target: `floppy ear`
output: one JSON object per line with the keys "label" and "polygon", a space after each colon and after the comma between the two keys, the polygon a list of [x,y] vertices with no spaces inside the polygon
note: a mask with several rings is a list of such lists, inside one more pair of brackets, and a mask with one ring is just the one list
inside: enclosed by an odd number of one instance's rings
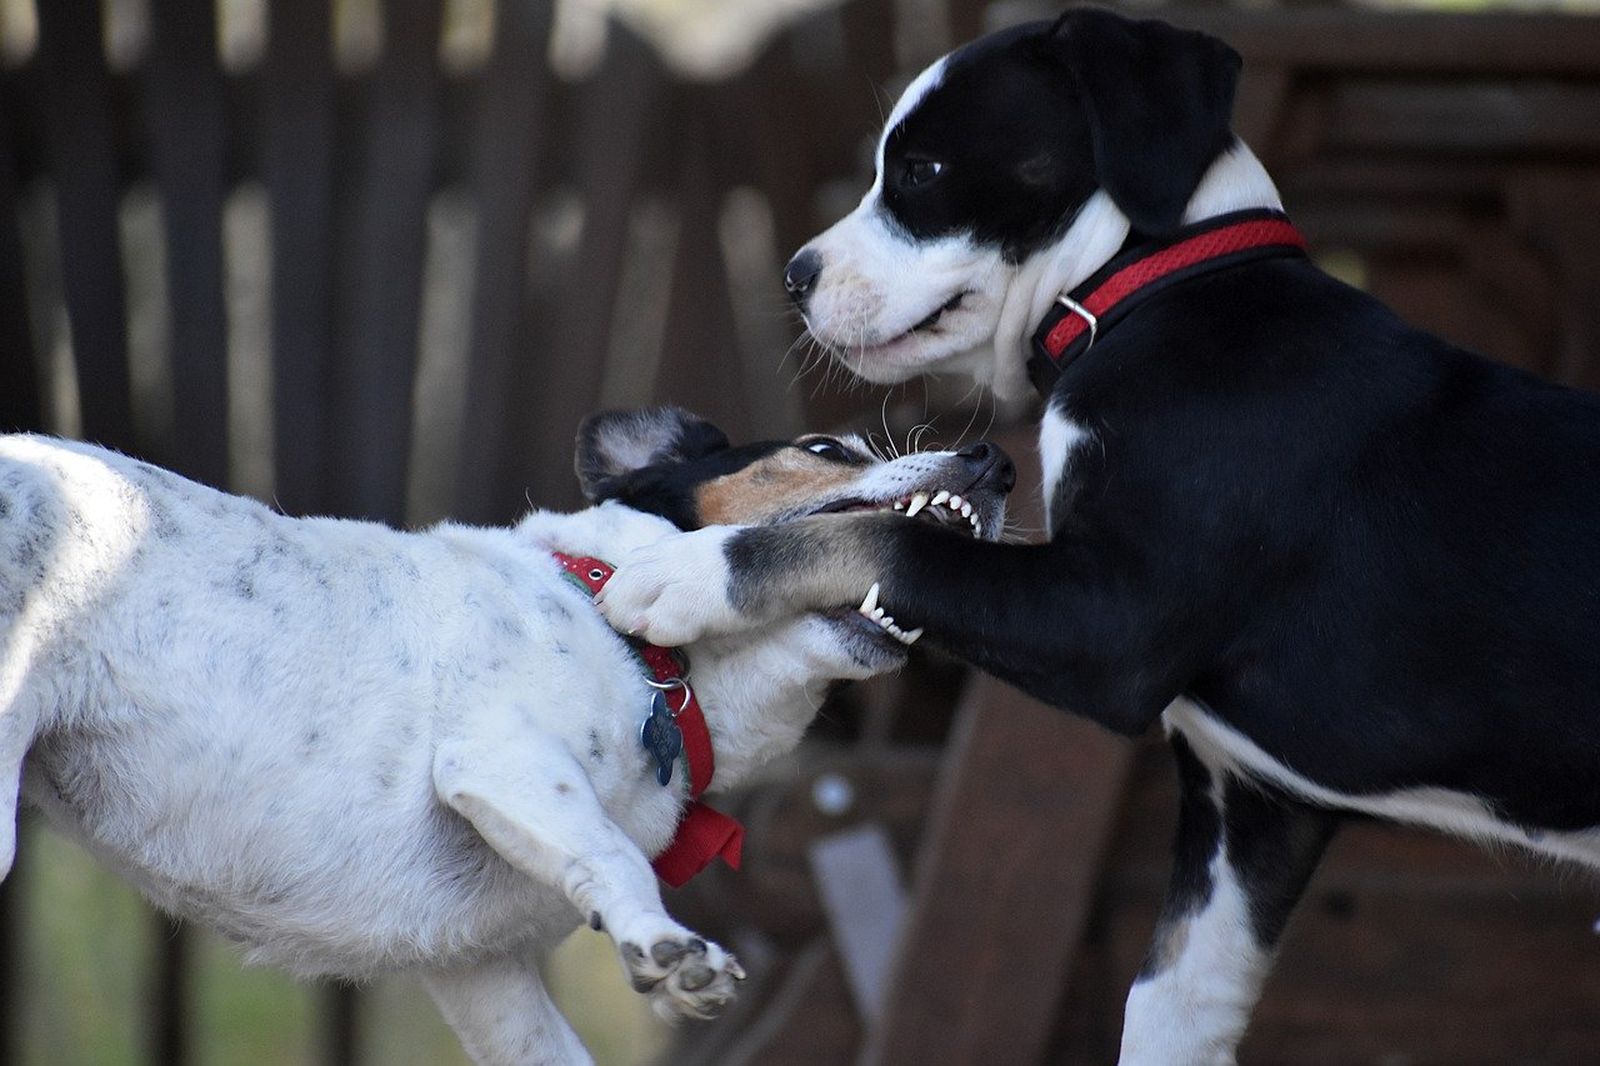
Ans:
{"label": "floppy ear", "polygon": [[586,418],[578,430],[575,449],[575,468],[584,496],[593,503],[608,497],[610,484],[623,475],[653,464],[698,458],[730,447],[724,432],[680,407],[662,407],[603,412]]}
{"label": "floppy ear", "polygon": [[1140,232],[1156,237],[1170,233],[1180,225],[1183,210],[1209,165],[1232,143],[1230,122],[1241,57],[1219,39],[1152,20],[1134,21],[1108,11],[1092,9],[1070,10],[1057,21],[1050,33],[1074,80],[1087,115],[1098,183]]}

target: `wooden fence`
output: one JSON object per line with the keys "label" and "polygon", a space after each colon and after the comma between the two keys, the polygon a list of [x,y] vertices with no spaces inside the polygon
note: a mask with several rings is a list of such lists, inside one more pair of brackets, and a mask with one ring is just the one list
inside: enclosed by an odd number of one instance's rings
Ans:
{"label": "wooden fence", "polygon": [[[213,0],[149,0],[147,47],[110,60],[101,6],[91,0],[38,0],[38,42],[0,66],[0,426],[63,430],[149,457],[200,479],[269,497],[289,513],[338,513],[396,521],[509,519],[527,504],[571,504],[570,437],[579,417],[600,405],[670,398],[710,415],[737,437],[877,416],[885,394],[796,387],[778,273],[783,258],[860,193],[885,91],[928,58],[929,34],[907,18],[937,8],[953,40],[978,32],[983,4],[857,0],[790,29],[738,75],[711,83],[673,76],[641,41],[618,27],[598,68],[569,80],[547,63],[552,11],[544,0],[500,0],[487,56],[466,68],[441,62],[442,0],[386,3],[381,47],[368,64],[343,68],[333,50],[330,0],[268,0],[265,53],[242,68],[222,64]],[[1138,943],[1158,876],[1114,843],[1126,782],[1156,777],[1147,756],[985,683],[970,690],[946,741],[960,670],[928,661],[902,679],[866,688],[831,728],[852,743],[841,762],[747,799],[767,841],[742,884],[717,879],[677,902],[711,926],[759,926],[775,954],[744,1018],[694,1034],[683,1061],[1004,1061],[1096,1061],[1113,1029],[1129,944]],[[1403,311],[1451,336],[1567,381],[1599,385],[1600,33],[1592,20],[1401,17],[1319,8],[1250,15],[1199,7],[1175,13],[1235,40],[1250,62],[1239,117],[1316,246]],[[885,827],[909,879],[901,947],[875,962],[888,985],[870,1011],[848,980],[864,963],[833,937],[810,842],[856,823]],[[151,1062],[182,1063],[192,1052],[184,938],[161,935],[162,963],[150,976]],[[0,1062],[15,1050],[12,931],[26,916],[0,912]],[[352,996],[328,996],[321,1055],[332,1064],[358,1058]],[[830,814],[806,791],[829,774],[853,787],[849,815]],[[973,825],[1019,825],[1004,862],[994,861]],[[998,22],[1045,10],[1010,3],[988,13]],[[1129,910],[1104,893],[1133,884]],[[1283,1047],[1268,1040],[1261,1061],[1283,1061]]]}

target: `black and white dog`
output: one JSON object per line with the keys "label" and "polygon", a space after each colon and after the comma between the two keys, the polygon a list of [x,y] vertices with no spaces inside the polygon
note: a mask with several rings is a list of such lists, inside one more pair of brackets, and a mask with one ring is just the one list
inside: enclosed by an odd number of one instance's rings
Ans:
{"label": "black and white dog", "polygon": [[1307,260],[1265,171],[1228,128],[1240,58],[1221,41],[1161,24],[1086,9],[983,37],[924,70],[898,101],[879,143],[876,180],[858,208],[794,256],[785,278],[815,337],[858,375],[879,382],[960,370],[1010,397],[1033,380],[1047,392],[1040,437],[1052,541],[1046,545],[979,544],[892,516],[820,517],[776,528],[707,530],[661,541],[625,559],[603,607],[614,623],[668,644],[804,609],[851,602],[876,582],[885,607],[943,647],[1045,700],[1131,735],[1161,721],[1179,758],[1183,795],[1175,870],[1154,946],[1126,1004],[1122,1060],[1143,1063],[1231,1062],[1282,928],[1341,817],[1349,812],[1428,826],[1600,868],[1600,397],[1545,384],[1411,328],[1370,297],[1329,277]]}

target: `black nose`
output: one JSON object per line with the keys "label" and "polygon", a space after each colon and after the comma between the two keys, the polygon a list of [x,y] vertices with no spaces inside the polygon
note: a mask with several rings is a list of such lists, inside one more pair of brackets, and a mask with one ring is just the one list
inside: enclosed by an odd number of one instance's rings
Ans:
{"label": "black nose", "polygon": [[967,460],[975,474],[972,487],[989,489],[1007,494],[1014,488],[1016,480],[1016,468],[1009,456],[998,446],[986,441],[980,441],[958,452],[958,457]]}
{"label": "black nose", "polygon": [[822,260],[820,254],[810,249],[802,249],[787,264],[784,274],[784,282],[785,288],[791,299],[800,309],[804,309],[822,271]]}

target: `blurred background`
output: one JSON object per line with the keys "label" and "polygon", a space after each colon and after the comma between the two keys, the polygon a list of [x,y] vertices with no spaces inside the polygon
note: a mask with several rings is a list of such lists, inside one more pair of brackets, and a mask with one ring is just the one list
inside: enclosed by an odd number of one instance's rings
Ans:
{"label": "blurred background", "polygon": [[[1059,10],[1031,0],[0,0],[0,429],[41,429],[112,445],[297,513],[336,513],[419,526],[443,517],[504,522],[528,507],[576,504],[569,443],[580,416],[599,407],[674,400],[711,417],[737,438],[850,425],[902,443],[919,426],[928,445],[991,432],[1029,459],[1028,412],[935,381],[884,391],[827,379],[786,310],[778,274],[787,255],[861,196],[881,116],[915,70],[981,30]],[[549,963],[558,996],[602,1063],[1091,1063],[1114,1059],[1123,996],[1155,919],[1175,812],[1169,759],[1156,739],[1125,744],[921,653],[905,674],[854,688],[828,706],[805,749],[733,801],[752,831],[743,875],[716,870],[668,899],[682,919],[735,948],[754,976],[734,1015],[712,1025],[665,1031],[626,988],[604,937],[578,933]],[[1325,265],[1439,333],[1557,380],[1600,388],[1600,0],[1390,0],[1353,4],[1254,1],[1137,7],[1222,35],[1247,57],[1236,127],[1265,160]],[[1589,1063],[1600,1061],[1600,892],[1592,881],[1416,833],[1355,825],[1335,845],[1292,927],[1241,1058],[1254,1063]],[[16,872],[0,890],[0,1063],[455,1063],[465,1061],[417,985],[401,978],[361,988],[303,986],[241,964],[237,948],[159,917],[76,848],[28,820]]]}

